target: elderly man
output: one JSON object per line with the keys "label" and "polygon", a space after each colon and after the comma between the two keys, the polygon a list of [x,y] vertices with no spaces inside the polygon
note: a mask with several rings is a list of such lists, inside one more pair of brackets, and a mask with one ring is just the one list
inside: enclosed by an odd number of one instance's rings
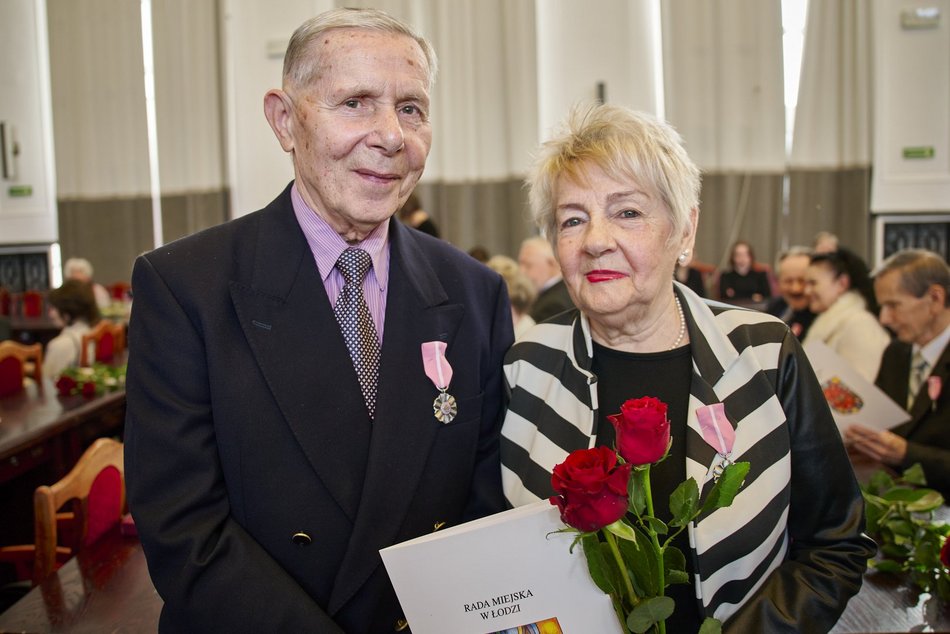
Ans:
{"label": "elderly man", "polygon": [[573,303],[561,275],[561,270],[550,244],[544,237],[534,236],[523,241],[519,252],[518,261],[521,270],[532,282],[537,290],[538,295],[529,313],[531,318],[538,323],[573,307]]}
{"label": "elderly man", "polygon": [[803,339],[815,316],[809,309],[809,300],[805,293],[805,277],[810,261],[811,252],[807,247],[799,246],[793,246],[779,255],[776,267],[778,284],[780,296],[771,301],[766,311],[786,322],[792,332],[799,340]]}
{"label": "elderly man", "polygon": [[337,9],[305,22],[292,36],[285,56],[282,88],[264,96],[265,115],[281,145],[293,158],[294,180],[267,208],[145,254],[135,262],[127,387],[126,465],[129,499],[155,585],[164,600],[161,631],[373,633],[398,631],[407,627],[378,549],[502,509],[498,434],[502,399],[501,359],[513,340],[509,303],[502,278],[444,242],[410,229],[392,218],[417,184],[430,149],[429,97],[437,62],[428,42],[405,25],[377,10]]}
{"label": "elderly man", "polygon": [[885,261],[876,273],[874,285],[877,300],[881,307],[880,321],[896,333],[897,339],[884,352],[876,384],[894,400],[909,410],[912,420],[889,431],[879,432],[854,424],[846,433],[846,439],[856,450],[884,463],[902,469],[917,463],[922,464],[928,484],[950,497],[950,417],[946,387],[950,372],[950,271],[944,259],[935,253],[923,250],[907,250],[896,253]]}

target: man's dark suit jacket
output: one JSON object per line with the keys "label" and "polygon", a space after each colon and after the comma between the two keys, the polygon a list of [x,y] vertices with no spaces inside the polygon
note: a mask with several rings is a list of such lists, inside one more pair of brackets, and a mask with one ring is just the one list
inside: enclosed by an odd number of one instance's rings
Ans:
{"label": "man's dark suit jacket", "polygon": [[[926,382],[921,388],[910,410],[911,420],[891,430],[908,440],[907,454],[900,468],[905,469],[915,463],[921,463],[929,486],[938,490],[946,497],[950,496],[950,408],[950,346],[946,346],[931,374],[941,379],[942,389],[935,403],[930,399]],[[912,352],[912,346],[895,340],[884,351],[876,385],[902,407],[906,407]]]}
{"label": "man's dark suit jacket", "polygon": [[535,321],[539,323],[566,310],[574,308],[573,302],[570,296],[565,283],[562,279],[546,289],[540,292],[535,302],[530,309],[529,314]]}
{"label": "man's dark suit jacket", "polygon": [[[160,630],[208,632],[391,632],[402,614],[377,550],[503,508],[497,442],[502,410],[502,359],[513,338],[509,304],[503,279],[445,243],[390,221],[391,260],[376,415],[370,422],[354,370],[312,254],[293,213],[289,187],[265,209],[167,245],[137,259],[133,274],[135,301],[130,327],[130,353],[127,382],[126,471],[129,500],[156,587],[165,601]],[[454,374],[448,391],[458,400],[458,417],[447,425],[433,416],[433,401],[438,392],[422,368],[421,343],[444,340]]]}

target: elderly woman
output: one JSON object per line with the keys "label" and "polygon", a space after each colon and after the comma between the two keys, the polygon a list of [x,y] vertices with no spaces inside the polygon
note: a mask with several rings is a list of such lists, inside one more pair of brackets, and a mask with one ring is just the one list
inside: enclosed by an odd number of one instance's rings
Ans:
{"label": "elderly woman", "polygon": [[704,616],[716,616],[729,632],[816,632],[829,630],[859,586],[874,544],[863,535],[863,502],[840,438],[821,391],[794,336],[784,324],[768,315],[706,302],[672,279],[675,264],[688,262],[697,226],[700,175],[673,129],[651,117],[606,104],[573,112],[566,131],[543,146],[529,181],[531,206],[538,226],[552,242],[576,308],[533,329],[511,349],[504,364],[511,397],[502,432],[502,477],[507,500],[516,507],[552,496],[551,472],[571,451],[615,443],[608,419],[627,399],[653,395],[666,403],[673,437],[669,457],[652,468],[653,496],[661,520],[671,491],[690,475],[707,495],[717,454],[702,438],[696,410],[720,402],[736,436],[732,459],[751,462],[751,469],[732,506],[691,522],[678,545],[685,554],[693,583],[668,587],[677,609],[667,622],[668,632],[696,632]]}
{"label": "elderly woman", "polygon": [[816,253],[812,255],[805,279],[805,292],[809,302],[809,308],[816,316],[802,343],[806,346],[813,341],[825,343],[867,380],[873,382],[877,376],[884,351],[890,343],[891,337],[880,324],[875,313],[876,302],[867,266],[861,258],[846,249],[840,249],[834,252]]}

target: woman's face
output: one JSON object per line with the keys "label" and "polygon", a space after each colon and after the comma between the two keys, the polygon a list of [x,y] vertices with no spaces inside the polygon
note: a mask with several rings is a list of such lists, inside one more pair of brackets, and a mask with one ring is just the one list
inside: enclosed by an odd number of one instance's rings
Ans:
{"label": "woman's face", "polygon": [[581,183],[562,176],[558,183],[555,214],[557,233],[556,246],[564,280],[576,305],[593,320],[609,321],[611,317],[623,317],[631,307],[635,313],[661,297],[668,301],[676,259],[683,249],[691,248],[695,221],[691,222],[686,236],[668,243],[672,229],[671,212],[656,193],[635,182],[618,182],[593,164],[582,173]]}
{"label": "woman's face", "polygon": [[828,310],[840,296],[848,291],[848,279],[846,275],[836,276],[832,268],[822,263],[809,265],[805,276],[805,292],[809,302],[809,309],[816,314]]}
{"label": "woman's face", "polygon": [[48,309],[48,315],[52,323],[58,328],[63,328],[66,324],[65,320],[60,313],[55,307],[51,306]]}
{"label": "woman's face", "polygon": [[732,257],[734,270],[743,276],[748,273],[752,264],[752,259],[747,245],[743,244],[739,244],[734,247]]}

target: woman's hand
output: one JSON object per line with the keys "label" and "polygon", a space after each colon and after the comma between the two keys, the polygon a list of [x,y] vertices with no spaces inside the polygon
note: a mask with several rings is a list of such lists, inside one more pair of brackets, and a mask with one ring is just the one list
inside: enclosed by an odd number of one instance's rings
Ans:
{"label": "woman's hand", "polygon": [[847,446],[883,463],[894,466],[900,465],[907,453],[907,443],[906,439],[889,431],[878,431],[853,423],[845,432],[845,442]]}

